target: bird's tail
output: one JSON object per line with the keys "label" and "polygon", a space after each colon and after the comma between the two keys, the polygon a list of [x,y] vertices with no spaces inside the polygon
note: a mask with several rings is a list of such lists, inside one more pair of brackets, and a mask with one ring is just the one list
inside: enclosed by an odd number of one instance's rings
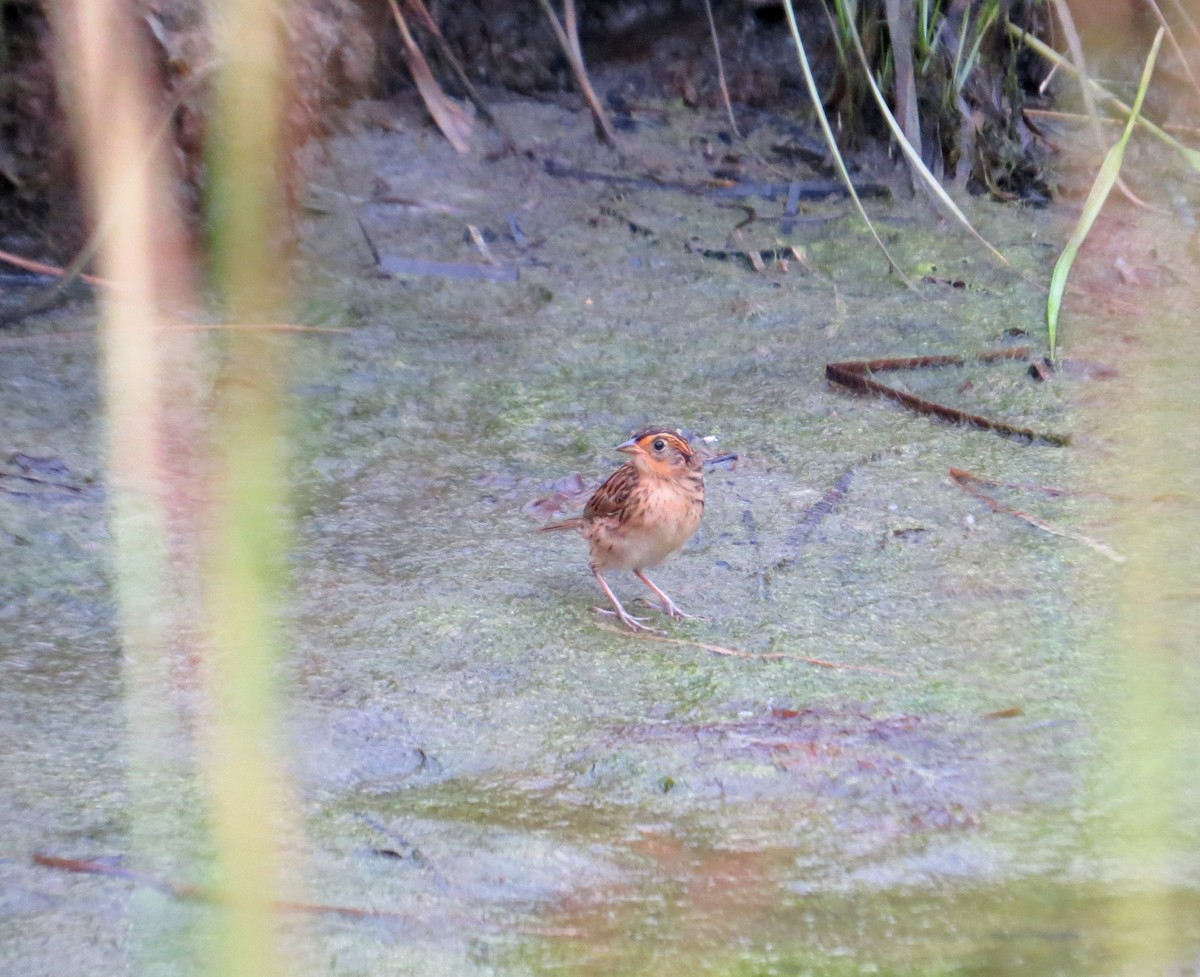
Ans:
{"label": "bird's tail", "polygon": [[583,519],[578,517],[547,524],[539,527],[539,531],[546,531],[576,529],[580,528],[583,524]]}

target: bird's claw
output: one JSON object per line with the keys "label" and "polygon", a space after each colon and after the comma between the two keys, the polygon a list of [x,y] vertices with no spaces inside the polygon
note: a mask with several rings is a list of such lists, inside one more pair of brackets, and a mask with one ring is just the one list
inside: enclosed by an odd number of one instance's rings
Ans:
{"label": "bird's claw", "polygon": [[636,617],[625,612],[619,612],[610,608],[594,607],[593,610],[597,613],[618,618],[632,632],[643,632],[661,635],[666,633],[645,623],[645,619]]}
{"label": "bird's claw", "polygon": [[637,598],[638,603],[662,613],[675,620],[689,620],[703,622],[703,618],[684,612],[672,601],[658,602],[643,598]]}

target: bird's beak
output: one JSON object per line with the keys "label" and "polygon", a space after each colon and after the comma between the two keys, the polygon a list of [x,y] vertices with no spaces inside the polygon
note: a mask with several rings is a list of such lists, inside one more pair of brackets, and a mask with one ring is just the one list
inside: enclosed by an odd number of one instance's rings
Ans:
{"label": "bird's beak", "polygon": [[615,450],[628,454],[635,455],[644,453],[636,441],[631,439],[617,446]]}

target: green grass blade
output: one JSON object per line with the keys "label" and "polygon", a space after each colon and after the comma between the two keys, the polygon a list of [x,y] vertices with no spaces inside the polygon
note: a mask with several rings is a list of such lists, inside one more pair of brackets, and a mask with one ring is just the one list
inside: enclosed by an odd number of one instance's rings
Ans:
{"label": "green grass blade", "polygon": [[963,36],[964,41],[956,55],[956,61],[953,84],[955,92],[959,93],[965,87],[967,79],[978,64],[982,44],[999,16],[998,4],[988,4],[980,12],[979,22],[976,28],[968,55],[960,65],[958,56],[965,45],[967,22],[964,18]]}
{"label": "green grass blade", "polygon": [[[798,28],[792,0],[785,0],[784,7],[806,85],[840,177],[847,188],[848,193],[871,234],[888,261],[889,265],[909,289],[917,291],[916,286],[903,272],[890,254],[871,221],[854,187],[844,160],[841,155],[818,90]],[[857,44],[857,31],[853,35]]]}
{"label": "green grass blade", "polygon": [[1126,148],[1140,112],[1165,31],[1160,26],[1144,66],[1134,104],[1121,137],[1108,151],[1090,191],[1074,231],[1055,265],[1048,296],[1047,317],[1049,351],[1052,362],[1057,358],[1058,322],[1067,278],[1079,249],[1089,233],[1119,174]]}
{"label": "green grass blade", "polygon": [[[955,50],[953,63],[951,69],[951,76],[953,80],[953,89],[956,96],[960,93],[963,86],[963,80],[967,73],[963,68],[963,53],[967,46],[967,38],[969,34],[971,22],[971,11],[969,7],[964,12],[962,25],[959,35],[959,42]],[[978,50],[978,38],[974,50]]]}

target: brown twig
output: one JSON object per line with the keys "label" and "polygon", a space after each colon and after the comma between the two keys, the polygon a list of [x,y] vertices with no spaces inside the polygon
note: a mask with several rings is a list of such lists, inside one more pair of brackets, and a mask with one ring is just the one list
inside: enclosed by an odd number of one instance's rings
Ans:
{"label": "brown twig", "polygon": [[1037,431],[934,402],[885,384],[870,377],[873,373],[943,366],[961,366],[972,360],[985,363],[1029,358],[1029,347],[1016,347],[1011,349],[986,351],[971,357],[948,355],[838,362],[825,365],[826,378],[830,381],[860,392],[867,392],[890,398],[918,413],[937,417],[959,424],[966,424],[1006,436],[1063,447],[1071,443],[1068,435]]}
{"label": "brown twig", "polygon": [[214,902],[218,901],[215,895],[197,886],[158,878],[119,865],[92,860],[63,858],[39,852],[32,855],[34,865],[73,873],[106,876],[148,887],[182,900]]}
{"label": "brown twig", "polygon": [[196,324],[177,324],[166,328],[163,332],[182,331],[188,332],[201,331],[253,331],[310,333],[345,333],[353,331],[342,327],[325,327],[286,323],[215,323],[209,324],[200,323]]}
{"label": "brown twig", "polygon": [[1064,495],[1067,491],[1051,487],[1026,484],[1002,483],[956,468],[951,468],[948,473],[956,485],[973,497],[982,501],[994,512],[1013,516],[1044,532],[1083,543],[1102,555],[1116,562],[1124,562],[1124,557],[1103,542],[1081,534],[1059,528],[1029,513],[1006,506],[982,490],[979,485],[1036,491],[1049,495]]}
{"label": "brown twig", "polygon": [[[164,334],[175,332],[224,331],[254,332],[259,331],[272,332],[317,333],[333,334],[350,332],[351,330],[339,327],[324,327],[282,323],[221,323],[201,324],[174,324],[163,329]],[[0,346],[32,345],[48,340],[75,339],[98,339],[96,331],[81,330],[12,337],[0,337]]]}
{"label": "brown twig", "polygon": [[765,661],[772,660],[791,660],[826,668],[835,669],[864,671],[901,678],[901,673],[869,666],[838,663],[820,659],[781,652],[770,652],[756,653],[685,639],[677,638],[646,632],[634,632],[601,624],[601,629],[632,638],[656,641],[688,647],[695,647],[718,655]]}
{"label": "brown twig", "polygon": [[[66,270],[50,265],[21,257],[6,251],[0,250],[0,261],[4,262],[31,272],[57,277],[62,277],[68,274]],[[112,287],[114,283],[102,277],[81,273],[77,276],[82,280],[90,284],[99,286]]]}
{"label": "brown twig", "polygon": [[[109,877],[151,888],[180,900],[216,904],[223,903],[223,898],[218,892],[195,885],[157,877],[118,865],[93,860],[64,858],[43,853],[34,853],[32,860],[35,865],[60,871]],[[271,904],[278,911],[319,915],[333,915],[351,919],[378,919],[425,923],[432,926],[436,922],[411,913],[353,906],[277,900]],[[578,931],[569,928],[517,927],[504,927],[529,935],[552,936],[578,936]],[[447,917],[436,920],[437,926],[452,920],[486,926],[501,924],[475,919],[468,920],[461,917]]]}

